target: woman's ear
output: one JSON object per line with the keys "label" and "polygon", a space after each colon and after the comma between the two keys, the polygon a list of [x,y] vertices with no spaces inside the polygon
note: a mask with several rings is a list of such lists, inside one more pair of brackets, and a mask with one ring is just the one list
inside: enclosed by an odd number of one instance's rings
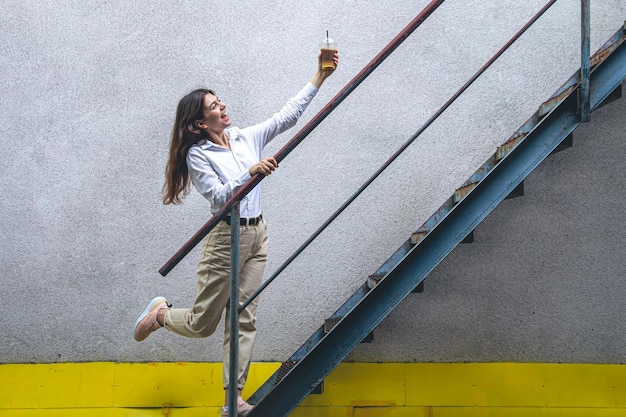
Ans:
{"label": "woman's ear", "polygon": [[206,125],[202,120],[196,120],[194,123],[195,127],[200,128],[198,129],[202,130],[206,129],[207,126]]}

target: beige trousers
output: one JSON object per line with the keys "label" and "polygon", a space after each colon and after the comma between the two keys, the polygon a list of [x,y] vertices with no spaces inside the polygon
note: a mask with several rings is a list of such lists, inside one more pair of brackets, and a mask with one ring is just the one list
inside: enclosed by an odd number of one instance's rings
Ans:
{"label": "beige trousers", "polygon": [[[209,336],[215,332],[224,310],[226,309],[223,351],[223,380],[225,390],[229,384],[230,314],[229,308],[230,288],[230,270],[231,226],[222,221],[205,237],[197,270],[197,297],[191,309],[170,309],[165,318],[165,328],[175,333],[188,337],[200,338]],[[267,258],[267,229],[265,221],[261,220],[257,225],[240,227],[240,305],[252,295],[261,285]],[[258,302],[258,297],[239,315],[239,329],[238,388],[243,389],[247,378],[256,332],[256,313]]]}

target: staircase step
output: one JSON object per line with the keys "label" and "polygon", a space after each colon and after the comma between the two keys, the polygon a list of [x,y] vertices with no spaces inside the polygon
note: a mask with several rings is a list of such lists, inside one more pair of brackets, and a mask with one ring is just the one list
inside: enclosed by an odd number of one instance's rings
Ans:
{"label": "staircase step", "polygon": [[552,152],[550,155],[552,155],[562,151],[569,148],[573,146],[573,135],[571,132]]}
{"label": "staircase step", "polygon": [[524,132],[509,139],[502,145],[497,148],[495,155],[496,161],[500,161],[510,153],[512,149],[513,149],[526,137],[528,133]]}
{"label": "staircase step", "polygon": [[[368,276],[367,284],[370,289],[374,288],[383,277],[382,275],[375,274]],[[424,281],[422,281],[413,289],[412,293],[423,293],[424,291]]]}
{"label": "staircase step", "polygon": [[[274,386],[278,385],[280,382],[288,373],[293,367],[295,367],[298,362],[296,361],[286,361],[282,362],[276,374],[277,375],[274,381]],[[311,390],[311,394],[323,394],[323,381]]]}
{"label": "staircase step", "polygon": [[342,318],[326,318],[324,322],[324,332],[325,334],[329,332],[341,319]]}
{"label": "staircase step", "polygon": [[457,189],[454,193],[453,197],[453,201],[454,203],[458,203],[460,201],[475,188],[478,183],[477,182],[473,182],[473,183],[468,184],[461,187]]}
{"label": "staircase step", "polygon": [[539,106],[537,113],[539,120],[543,118],[555,108],[578,87],[580,80],[580,73],[576,74],[569,80],[548,100]]}
{"label": "staircase step", "polygon": [[524,181],[523,181],[510,192],[505,199],[510,199],[524,196]]}
{"label": "staircase step", "polygon": [[369,289],[373,289],[380,281],[384,276],[385,275],[379,274],[373,274],[367,277],[367,285]]}
{"label": "staircase step", "polygon": [[286,375],[297,363],[297,361],[284,361],[286,362],[282,362],[277,372],[277,376],[275,382],[274,380],[274,385],[278,385],[278,384]]}
{"label": "staircase step", "polygon": [[417,245],[429,232],[429,230],[421,229],[419,229],[419,230],[411,234],[410,241],[412,245]]}
{"label": "staircase step", "polygon": [[[332,330],[342,319],[344,317],[333,317],[325,319],[324,324],[324,334],[326,334]],[[372,343],[374,339],[374,336],[373,331],[366,336],[362,339],[360,343]]]}
{"label": "staircase step", "polygon": [[621,98],[622,96],[622,86],[621,84],[609,94],[606,99],[602,101],[602,102],[598,107],[598,108],[604,106]]}
{"label": "staircase step", "polygon": [[459,243],[473,243],[474,241],[474,232],[473,230]]}
{"label": "staircase step", "polygon": [[423,280],[410,292],[413,293],[423,293],[424,291],[424,280]]}

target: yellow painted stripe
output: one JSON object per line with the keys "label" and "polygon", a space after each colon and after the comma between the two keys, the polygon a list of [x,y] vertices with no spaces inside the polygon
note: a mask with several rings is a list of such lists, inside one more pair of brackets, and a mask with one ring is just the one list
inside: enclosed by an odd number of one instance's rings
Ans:
{"label": "yellow painted stripe", "polygon": [[[0,416],[5,417],[219,417],[220,407],[195,407],[191,408],[145,408],[141,409],[125,408],[115,408],[51,409],[4,410],[0,409]],[[294,411],[290,417],[343,417],[352,416],[353,412],[352,408],[344,407],[318,407],[314,408],[301,408]]]}
{"label": "yellow painted stripe", "polygon": [[[408,363],[344,363],[324,380],[324,394],[308,396],[292,415],[296,417],[309,417],[429,416],[433,417],[488,416],[516,417],[521,416],[626,416],[626,365],[494,363],[430,364]],[[189,417],[214,414],[223,401],[220,363],[97,363],[17,364],[0,365],[0,416],[68,417],[97,416],[113,417],[126,416],[172,416]],[[254,363],[244,396],[250,395],[279,367],[279,363]]]}
{"label": "yellow painted stripe", "polygon": [[407,405],[418,406],[429,405],[468,406],[573,407],[626,407],[626,365],[570,364],[470,363],[463,364],[416,364],[407,375]]}
{"label": "yellow painted stripe", "polygon": [[[33,364],[20,364],[0,365],[0,372],[3,382],[0,397],[0,409],[32,408],[133,407],[161,407],[165,405],[172,405],[176,407],[190,407],[217,406],[223,403],[224,395],[222,387],[222,363],[110,363],[96,362],[91,363]],[[252,393],[281,365],[276,363],[257,363],[251,368],[245,393]]]}
{"label": "yellow painted stripe", "polygon": [[[626,409],[590,408],[512,408],[450,407],[367,407],[363,408],[337,407],[298,407],[289,417],[625,417]],[[208,417],[218,416],[219,407],[206,408],[201,406],[196,408],[168,409],[129,409],[114,408],[88,409],[56,409],[0,410],[0,416],[5,417]]]}
{"label": "yellow painted stripe", "polygon": [[[355,408],[351,414],[344,414],[344,416],[357,417],[624,417],[626,414],[626,409],[590,408],[538,408],[486,407],[388,407],[384,408]],[[307,415],[305,414],[297,417],[303,417]],[[291,417],[295,417],[294,413]]]}

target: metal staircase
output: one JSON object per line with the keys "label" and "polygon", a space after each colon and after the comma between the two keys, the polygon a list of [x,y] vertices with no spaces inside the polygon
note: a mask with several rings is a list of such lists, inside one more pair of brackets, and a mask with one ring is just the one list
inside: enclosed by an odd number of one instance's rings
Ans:
{"label": "metal staircase", "polygon": [[368,337],[382,320],[409,294],[419,289],[427,275],[461,242],[471,238],[474,228],[507,197],[523,195],[523,180],[550,154],[568,145],[572,133],[583,120],[581,103],[588,101],[589,111],[593,111],[602,105],[621,96],[621,85],[626,77],[626,27],[622,27],[590,60],[589,79],[581,78],[582,71],[577,72],[514,133],[460,188],[371,275],[366,279],[364,283],[253,395],[249,401],[257,406],[248,417],[271,416],[286,416],[308,395],[316,390],[331,371],[362,341]]}
{"label": "metal staircase", "polygon": [[[580,123],[588,120],[589,113],[604,104],[621,96],[621,85],[626,77],[626,27],[620,28],[593,57],[589,57],[589,0],[581,0],[582,17],[581,70],[574,75],[519,128],[461,187],[372,274],[365,281],[345,303],[320,326],[314,333],[248,400],[256,406],[247,416],[286,416],[309,394],[319,391],[324,379],[361,342],[368,339],[378,324],[386,317],[412,292],[423,290],[423,280],[458,244],[473,240],[473,229],[506,198],[523,195],[523,180],[550,154],[569,145],[572,133]],[[454,95],[339,209],[241,306],[231,305],[231,380],[236,378],[238,313],[259,294],[368,186],[436,119],[529,27],[557,0],[550,1]],[[445,0],[432,0],[428,6],[341,91],[274,156],[280,162]],[[262,180],[262,175],[255,175],[158,271],[164,276],[175,267],[208,232],[228,214],[238,219],[239,201]],[[232,263],[238,260],[238,222],[233,222]],[[238,299],[238,271],[231,270],[231,299]],[[236,409],[236,387],[229,387],[229,404],[233,416]]]}

